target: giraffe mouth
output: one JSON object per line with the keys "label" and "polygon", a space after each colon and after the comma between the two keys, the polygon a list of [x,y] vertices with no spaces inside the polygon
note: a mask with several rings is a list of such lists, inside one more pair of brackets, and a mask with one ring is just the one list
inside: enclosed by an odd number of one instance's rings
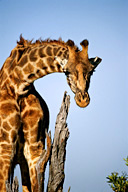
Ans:
{"label": "giraffe mouth", "polygon": [[87,107],[90,102],[90,98],[88,92],[85,92],[83,95],[81,91],[77,92],[76,91],[75,98],[76,103],[79,107],[83,108]]}

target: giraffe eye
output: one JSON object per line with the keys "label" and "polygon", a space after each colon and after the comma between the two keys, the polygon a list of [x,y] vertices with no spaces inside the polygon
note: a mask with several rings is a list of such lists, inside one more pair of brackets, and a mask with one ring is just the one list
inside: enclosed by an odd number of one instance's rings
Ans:
{"label": "giraffe eye", "polygon": [[65,75],[67,76],[71,73],[69,71],[64,71]]}
{"label": "giraffe eye", "polygon": [[86,73],[84,71],[83,75],[84,79],[86,77]]}

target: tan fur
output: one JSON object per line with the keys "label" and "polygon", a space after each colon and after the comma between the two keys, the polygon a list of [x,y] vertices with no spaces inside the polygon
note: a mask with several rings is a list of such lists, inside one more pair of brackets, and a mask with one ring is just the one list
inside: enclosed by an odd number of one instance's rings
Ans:
{"label": "tan fur", "polygon": [[[26,40],[21,36],[19,42],[17,42],[17,46],[13,49],[10,55],[5,62],[0,72],[0,191],[5,192],[5,181],[10,179],[11,175],[13,176],[13,171],[16,164],[19,164],[21,169],[23,190],[25,192],[30,191],[34,192],[38,191],[38,186],[37,175],[35,166],[44,148],[45,140],[45,132],[48,128],[49,122],[49,115],[48,108],[45,102],[36,91],[32,83],[37,79],[54,72],[64,72],[67,77],[68,83],[75,95],[76,103],[81,107],[86,107],[89,103],[89,99],[87,83],[91,73],[95,67],[89,62],[87,51],[87,44],[86,40],[80,45],[84,46],[82,52],[75,46],[74,42],[70,40],[66,43],[61,40],[55,41],[48,40],[44,41],[39,40],[34,43]],[[92,64],[94,59],[91,59]]]}

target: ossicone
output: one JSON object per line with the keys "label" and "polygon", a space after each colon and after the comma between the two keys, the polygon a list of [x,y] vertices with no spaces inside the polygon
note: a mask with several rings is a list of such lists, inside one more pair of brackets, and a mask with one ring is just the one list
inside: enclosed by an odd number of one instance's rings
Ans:
{"label": "ossicone", "polygon": [[88,40],[84,39],[86,40],[83,40],[80,44],[82,47],[82,51],[79,52],[81,53],[79,53],[81,57],[86,58],[84,59],[88,59],[88,47],[89,43]]}
{"label": "ossicone", "polygon": [[75,45],[73,41],[69,39],[66,43],[68,46],[72,47],[76,46]]}
{"label": "ossicone", "polygon": [[89,45],[89,44],[88,40],[84,39],[86,40],[84,40],[79,44],[83,47],[85,47]]}

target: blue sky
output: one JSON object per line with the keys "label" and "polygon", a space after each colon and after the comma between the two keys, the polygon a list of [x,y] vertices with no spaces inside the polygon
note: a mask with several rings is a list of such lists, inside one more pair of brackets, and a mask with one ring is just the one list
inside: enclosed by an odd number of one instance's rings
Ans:
{"label": "blue sky", "polygon": [[127,24],[128,12],[127,13],[128,4],[128,0],[60,0],[24,0],[20,1],[14,0],[0,0],[0,68],[15,46],[21,33],[25,39],[35,40],[39,38],[46,39],[46,38],[57,39],[61,36],[64,41],[71,39],[80,47],[80,42],[84,39],[89,39],[89,57],[99,56],[103,59],[101,64],[97,68],[91,79],[91,83],[89,91],[91,99],[90,105],[84,109],[79,108],[75,103],[73,94],[67,84],[65,74],[52,74],[36,81],[35,84],[36,88],[47,103],[50,111],[50,128],[53,137],[56,117],[59,110],[65,89],[71,97],[71,104],[68,119],[68,126],[70,131],[70,135],[67,146],[67,151],[65,169],[65,175],[64,192],[68,191],[69,186],[71,186],[71,192],[112,192],[105,179],[111,172],[116,171],[120,173],[124,171],[128,172],[128,170],[123,159],[127,157],[128,153],[128,122],[127,118],[128,110],[128,104],[127,100],[128,96],[128,90],[126,85],[127,77],[128,48],[127,41],[128,28]]}

